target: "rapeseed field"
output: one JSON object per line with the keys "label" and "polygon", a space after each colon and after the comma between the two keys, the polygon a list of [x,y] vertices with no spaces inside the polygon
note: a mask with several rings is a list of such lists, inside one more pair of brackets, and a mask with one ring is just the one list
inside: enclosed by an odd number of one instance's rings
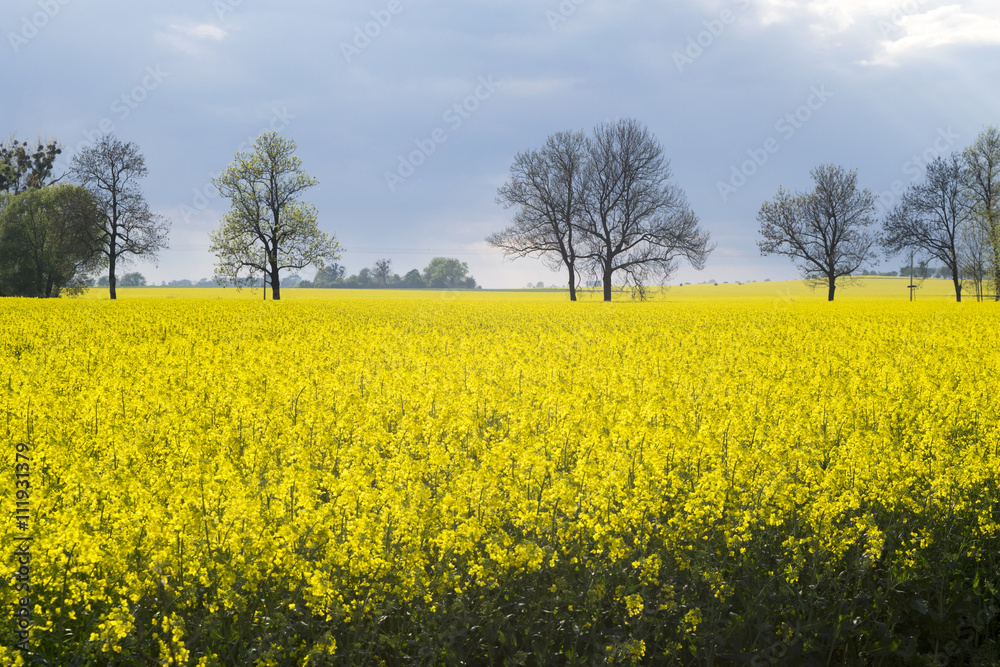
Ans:
{"label": "rapeseed field", "polygon": [[998,312],[994,304],[895,296],[838,300],[757,285],[697,289],[757,289],[752,299],[691,298],[680,287],[651,302],[565,302],[562,294],[291,291],[278,303],[220,290],[120,290],[121,300],[7,300],[0,304],[0,445],[3,449],[5,577],[2,608],[14,611],[0,635],[3,664],[161,665],[494,664],[997,664],[1000,603],[1000,464]]}

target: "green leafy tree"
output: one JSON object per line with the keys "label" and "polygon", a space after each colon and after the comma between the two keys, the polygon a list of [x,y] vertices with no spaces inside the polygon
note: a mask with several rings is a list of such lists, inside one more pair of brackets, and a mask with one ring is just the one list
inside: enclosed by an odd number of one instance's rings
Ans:
{"label": "green leafy tree", "polygon": [[423,278],[426,285],[432,288],[442,289],[465,288],[476,288],[475,279],[468,275],[468,264],[452,258],[435,257],[423,271]]}
{"label": "green leafy tree", "polygon": [[0,192],[15,194],[19,194],[29,189],[35,189],[53,184],[60,179],[52,179],[52,173],[56,156],[62,153],[60,144],[54,139],[47,140],[47,144],[40,139],[34,148],[30,148],[28,141],[20,142],[11,137],[0,145]]}
{"label": "green leafy tree", "polygon": [[54,297],[62,293],[77,294],[88,286],[87,274],[98,269],[102,258],[100,252],[101,216],[96,204],[89,192],[81,187],[64,184],[28,190],[18,195],[5,195],[0,218],[0,294],[33,297]]}
{"label": "green leafy tree", "polygon": [[148,174],[145,158],[134,143],[121,141],[112,135],[104,135],[92,146],[85,148],[73,158],[71,169],[72,176],[90,191],[96,201],[102,216],[102,252],[106,258],[110,299],[116,299],[117,270],[139,258],[155,259],[159,251],[167,247],[169,224],[165,217],[151,213],[138,182]]}
{"label": "green leafy tree", "polygon": [[280,300],[280,273],[287,269],[299,270],[311,265],[322,267],[325,261],[339,259],[339,246],[333,237],[319,230],[315,206],[299,200],[303,192],[319,183],[302,169],[301,160],[295,155],[296,143],[271,131],[263,134],[255,141],[252,152],[237,154],[233,163],[218,177],[213,180],[220,193],[231,200],[231,210],[224,216],[221,226],[210,235],[211,249],[218,257],[215,271],[217,280],[227,280],[239,285],[252,284],[261,275],[271,287],[273,300]]}
{"label": "green leafy tree", "polygon": [[120,280],[121,287],[143,287],[147,286],[147,281],[144,275],[138,272],[131,272],[123,275]]}
{"label": "green leafy tree", "polygon": [[414,289],[415,288],[423,288],[427,286],[420,272],[416,269],[412,269],[404,275],[401,282],[401,287]]}
{"label": "green leafy tree", "polygon": [[326,288],[339,287],[343,285],[345,270],[344,266],[334,262],[319,269],[316,274],[312,282],[312,286],[318,288]]}
{"label": "green leafy tree", "polygon": [[345,286],[351,289],[365,289],[373,287],[374,283],[371,271],[372,270],[367,267],[361,269],[357,275],[350,276],[345,282]]}

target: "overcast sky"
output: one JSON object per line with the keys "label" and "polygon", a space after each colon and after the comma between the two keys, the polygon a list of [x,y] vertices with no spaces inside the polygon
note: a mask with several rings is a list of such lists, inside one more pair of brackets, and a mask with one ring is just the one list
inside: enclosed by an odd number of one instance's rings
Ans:
{"label": "overcast sky", "polygon": [[509,262],[482,241],[507,223],[511,215],[494,202],[516,152],[538,147],[556,130],[590,130],[601,121],[632,117],[646,124],[664,145],[678,184],[718,246],[702,272],[682,268],[672,281],[784,279],[799,275],[786,259],[759,257],[756,212],[779,188],[810,189],[809,169],[829,161],[858,171],[860,182],[891,204],[891,191],[920,177],[921,160],[968,146],[985,125],[1000,123],[1000,2],[984,0],[957,3],[932,0],[743,0],[646,2],[586,0],[369,0],[346,2],[243,0],[4,0],[0,5],[0,85],[0,134],[26,139],[54,136],[64,144],[67,159],[105,130],[140,146],[150,171],[144,187],[150,207],[171,219],[170,249],[154,264],[135,265],[153,282],[211,277],[214,258],[208,251],[208,235],[229,207],[210,181],[264,130],[275,129],[296,141],[305,170],[321,182],[305,196],[320,212],[320,225],[345,247],[342,262],[351,274],[385,256],[400,275],[438,255],[461,258],[485,287],[522,287],[526,282],[566,283],[533,258]]}

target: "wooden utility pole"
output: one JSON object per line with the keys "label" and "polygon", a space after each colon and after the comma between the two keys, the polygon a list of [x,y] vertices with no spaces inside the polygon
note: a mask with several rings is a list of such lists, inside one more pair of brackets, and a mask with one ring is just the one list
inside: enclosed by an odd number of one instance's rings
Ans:
{"label": "wooden utility pole", "polygon": [[915,292],[916,286],[913,279],[913,261],[914,253],[911,249],[910,256],[910,284],[908,285],[910,298],[911,303],[915,298]]}

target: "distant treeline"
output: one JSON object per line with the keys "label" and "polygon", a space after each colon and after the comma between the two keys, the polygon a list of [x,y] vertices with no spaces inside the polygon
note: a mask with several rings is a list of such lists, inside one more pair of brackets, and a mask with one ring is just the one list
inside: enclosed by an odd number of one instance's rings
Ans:
{"label": "distant treeline", "polygon": [[[164,282],[159,285],[149,283],[144,275],[139,272],[131,272],[116,277],[116,284],[120,287],[195,287],[204,288],[224,286],[222,287],[231,287],[236,285],[225,281],[221,283],[216,280],[203,278],[195,282],[187,279]],[[107,288],[109,284],[109,276],[101,276],[97,278],[88,277],[81,280],[82,286],[87,287]],[[293,276],[291,281],[292,285],[302,280],[297,276]],[[261,287],[260,283],[252,286]]]}
{"label": "distant treeline", "polygon": [[[926,261],[921,261],[912,266],[912,275],[916,278],[926,279],[929,278],[952,279],[952,271],[946,267],[929,267]],[[909,277],[911,274],[911,268],[909,264],[906,264],[897,271],[878,272],[870,270],[859,272],[863,276],[900,277]],[[960,274],[960,279],[966,279],[968,276]]]}
{"label": "distant treeline", "polygon": [[[312,280],[303,280],[298,274],[282,278],[283,287],[362,289],[417,289],[421,288],[444,289],[481,289],[474,278],[468,274],[468,264],[455,258],[435,258],[421,271],[413,268],[402,277],[391,270],[391,259],[380,259],[370,268],[363,268],[356,274],[345,278],[345,267],[335,262],[320,269]],[[237,285],[227,281],[212,280],[203,278],[195,282],[185,279],[162,283],[160,287],[229,287]],[[117,284],[122,287],[143,287],[150,286],[142,273],[134,272],[117,277]],[[108,278],[103,276],[95,280],[91,278],[84,280],[85,285],[91,287],[108,287]],[[261,277],[253,280],[241,282],[241,286],[259,288],[267,286]]]}
{"label": "distant treeline", "polygon": [[296,285],[301,288],[388,289],[415,289],[424,288],[447,289],[459,288],[472,289],[481,288],[469,273],[467,263],[451,258],[436,257],[422,270],[412,269],[402,276],[392,271],[391,259],[378,259],[371,268],[363,268],[356,274],[345,278],[345,269],[341,264],[333,263],[320,269],[312,281],[304,280]]}

